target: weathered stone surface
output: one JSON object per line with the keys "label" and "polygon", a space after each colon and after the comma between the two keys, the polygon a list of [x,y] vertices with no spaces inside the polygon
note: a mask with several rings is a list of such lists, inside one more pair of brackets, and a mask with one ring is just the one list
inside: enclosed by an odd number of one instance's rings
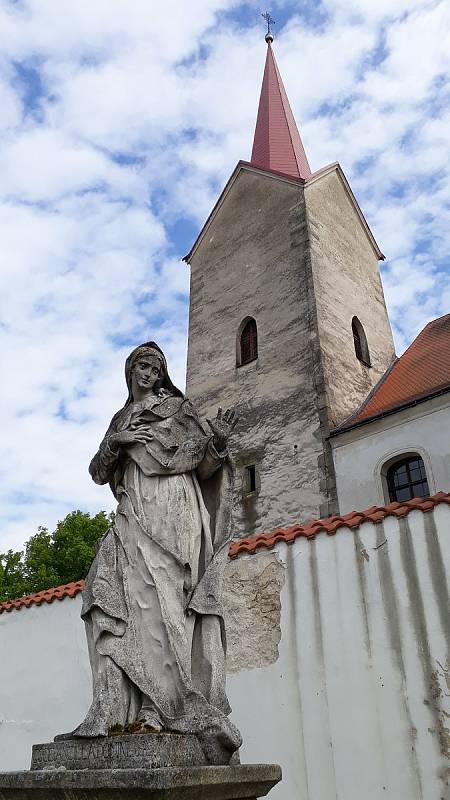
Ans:
{"label": "weathered stone surface", "polygon": [[[225,687],[225,656],[222,631],[222,579],[231,533],[232,468],[226,444],[234,425],[234,411],[218,409],[216,417],[208,419],[209,433],[202,425],[194,408],[170,379],[165,356],[155,342],[146,342],[134,349],[124,363],[128,396],[122,408],[114,416],[88,469],[96,484],[109,483],[118,502],[114,522],[98,544],[97,552],[85,581],[81,616],[85,622],[93,679],[93,701],[84,719],[74,731],[59,733],[56,740],[105,738],[112,729],[123,731],[130,723],[157,732],[167,731],[196,735],[209,764],[228,765],[243,739],[229,717],[230,710]],[[106,742],[103,749],[119,753],[119,746]],[[185,755],[180,763],[205,763]],[[49,757],[52,751],[47,747],[40,755]],[[87,747],[102,751],[98,743]]]}
{"label": "weathered stone surface", "polygon": [[[335,427],[357,408],[390,365],[395,354],[391,329],[385,303],[378,262],[378,256],[369,238],[359,215],[337,170],[333,170],[305,186],[306,212],[310,234],[309,244],[314,286],[314,292],[323,374],[324,397],[329,428]],[[364,328],[369,348],[371,367],[367,367],[356,358],[350,322],[355,315]]]}
{"label": "weathered stone surface", "polygon": [[176,768],[123,770],[55,770],[0,773],[0,800],[114,800],[185,800],[255,800],[266,795],[281,778],[281,768],[276,765],[244,765],[240,766]]}
{"label": "weathered stone surface", "polygon": [[[235,409],[239,420],[231,439],[236,471],[233,520],[235,533],[241,536],[318,516],[323,503],[327,502],[326,486],[321,486],[323,451],[311,339],[314,333],[307,283],[307,233],[303,187],[295,183],[248,171],[241,171],[191,260],[191,289],[187,379],[187,393],[195,402],[201,416],[210,416],[220,402]],[[236,338],[242,319],[252,316],[258,325],[258,359],[244,366],[236,367]],[[245,466],[256,463],[260,484],[257,492],[245,497]]]}
{"label": "weathered stone surface", "polygon": [[[241,536],[338,512],[333,458],[328,438],[330,429],[358,407],[389,365],[395,352],[378,267],[378,252],[374,247],[358,211],[335,168],[302,185],[244,167],[229,188],[191,257],[191,288],[187,379],[188,393],[204,416],[212,414],[219,401],[236,409],[240,419],[232,440],[237,469],[234,500],[235,533]],[[236,366],[237,336],[243,319],[253,317],[258,327],[258,359],[244,366]],[[368,368],[356,358],[351,323],[354,315],[361,321],[368,339],[372,366]],[[245,496],[245,467],[257,465],[257,489]]]}
{"label": "weathered stone surface", "polygon": [[281,638],[280,618],[281,614],[281,602],[280,595],[285,579],[285,568],[280,562],[275,552],[260,551],[249,559],[242,558],[229,562],[226,569],[224,586],[225,618],[227,629],[227,672],[232,673],[242,670],[268,666],[278,660],[278,648]]}
{"label": "weathered stone surface", "polygon": [[91,769],[153,769],[163,767],[197,766],[206,765],[207,761],[198,740],[195,736],[158,733],[160,734],[141,734],[100,738],[75,739],[34,745],[32,751],[31,770],[42,770],[62,768],[72,770]]}

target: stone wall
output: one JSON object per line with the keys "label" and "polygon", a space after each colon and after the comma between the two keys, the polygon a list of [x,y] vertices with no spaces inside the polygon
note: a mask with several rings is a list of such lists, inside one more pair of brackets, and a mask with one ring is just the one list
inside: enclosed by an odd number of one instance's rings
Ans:
{"label": "stone wall", "polygon": [[[323,365],[329,427],[333,428],[355,411],[390,365],[395,355],[391,329],[386,309],[378,262],[379,257],[354,203],[350,197],[338,166],[306,184],[305,195],[318,329]],[[369,347],[371,366],[367,367],[356,358],[351,325],[354,315],[358,318],[365,331]]]}
{"label": "stone wall", "polygon": [[[205,230],[191,257],[191,292],[187,376],[187,393],[196,403],[203,417],[212,416],[219,405],[233,407],[241,418],[230,445],[237,468],[234,519],[236,535],[244,536],[291,522],[326,516],[338,512],[334,464],[329,439],[330,430],[357,408],[394,359],[394,349],[378,267],[379,252],[350,195],[339,168],[333,167],[304,186],[248,167],[240,167]],[[253,316],[258,326],[258,360],[242,367],[236,364],[237,336],[244,318]],[[356,358],[351,323],[356,315],[366,331],[372,366],[366,367]],[[246,494],[246,466],[257,466],[257,490]]]}
{"label": "stone wall", "polygon": [[259,668],[269,666],[278,660],[281,635],[281,593],[285,580],[285,568],[278,559],[276,553],[262,551],[257,558],[237,560],[229,563],[226,571],[224,589],[226,624],[227,628],[227,673],[237,673],[244,669]]}
{"label": "stone wall", "polygon": [[[203,417],[213,415],[219,405],[234,407],[241,418],[230,443],[237,469],[234,529],[241,536],[296,520],[315,518],[327,507],[327,488],[323,478],[323,445],[317,401],[313,340],[315,336],[315,322],[308,284],[309,260],[303,186],[243,168],[239,173],[193,255],[191,263],[191,293],[187,377],[187,393],[195,402]],[[236,339],[241,321],[248,316],[255,318],[258,328],[258,360],[242,367],[236,367]],[[243,489],[245,468],[248,464],[257,464],[259,490],[245,498]]]}

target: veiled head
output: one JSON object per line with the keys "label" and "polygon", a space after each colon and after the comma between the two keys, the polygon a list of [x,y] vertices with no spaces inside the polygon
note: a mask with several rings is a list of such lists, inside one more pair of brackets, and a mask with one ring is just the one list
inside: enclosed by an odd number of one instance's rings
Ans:
{"label": "veiled head", "polygon": [[170,394],[182,396],[182,392],[174,386],[169,376],[166,359],[161,349],[156,343],[151,341],[141,344],[132,351],[128,357],[125,364],[125,374],[127,385],[129,392],[129,400],[133,399],[132,387],[133,379],[133,372],[137,364],[144,360],[152,365],[159,368],[159,374],[153,386],[153,392],[158,393],[162,388]]}

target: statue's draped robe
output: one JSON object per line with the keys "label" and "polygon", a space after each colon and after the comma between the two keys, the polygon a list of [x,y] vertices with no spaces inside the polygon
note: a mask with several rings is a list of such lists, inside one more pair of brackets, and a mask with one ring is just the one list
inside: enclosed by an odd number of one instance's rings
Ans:
{"label": "statue's draped robe", "polygon": [[[130,724],[139,718],[157,721],[164,729],[198,735],[211,762],[240,747],[240,734],[227,717],[230,710],[225,692],[225,640],[222,603],[222,583],[230,536],[231,492],[231,466],[226,453],[218,453],[201,425],[192,405],[186,398],[166,395],[127,405],[114,419],[89,468],[96,483],[110,483],[118,502],[115,522],[102,539],[86,581],[82,612],[86,625],[93,680],[93,702],[85,720],[74,732],[75,736],[104,736],[112,726]],[[147,444],[136,443],[117,452],[108,439],[113,432],[127,429],[143,429],[152,436]]]}

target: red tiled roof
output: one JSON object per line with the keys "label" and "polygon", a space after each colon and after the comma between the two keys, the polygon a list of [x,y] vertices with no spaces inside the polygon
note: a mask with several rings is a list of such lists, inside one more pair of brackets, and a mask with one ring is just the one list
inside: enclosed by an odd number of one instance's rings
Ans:
{"label": "red tiled roof", "polygon": [[335,433],[348,429],[362,422],[426,398],[443,390],[450,389],[450,313],[427,324],[410,346],[386,373],[359,410],[336,429]]}
{"label": "red tiled roof", "polygon": [[267,533],[262,533],[252,537],[233,542],[230,547],[229,555],[232,560],[241,554],[253,554],[260,548],[272,549],[279,541],[290,545],[299,537],[313,539],[317,533],[323,532],[333,536],[339,528],[345,527],[353,529],[358,527],[365,522],[380,523],[388,516],[403,517],[413,510],[430,511],[438,504],[443,503],[450,505],[450,493],[439,492],[435,496],[424,498],[415,498],[404,503],[394,502],[382,507],[374,506],[362,512],[354,511],[342,516],[333,516],[323,520],[314,521],[305,525],[296,524],[288,528],[279,528]]}
{"label": "red tiled roof", "polygon": [[43,603],[51,603],[55,600],[62,600],[67,597],[73,598],[82,591],[85,582],[81,580],[76,582],[72,582],[58,587],[48,589],[16,599],[6,601],[0,604],[0,613],[7,612],[25,607],[27,608],[33,605],[40,605]]}
{"label": "red tiled roof", "polygon": [[[288,528],[279,528],[275,530],[232,542],[229,551],[229,559],[234,559],[243,554],[254,554],[259,548],[272,549],[279,541],[290,545],[299,537],[312,539],[321,531],[333,536],[339,528],[345,527],[353,529],[365,522],[380,523],[388,516],[404,517],[414,510],[428,512],[441,503],[450,504],[450,493],[439,492],[433,496],[425,498],[415,498],[404,503],[394,502],[382,507],[373,506],[362,512],[354,511],[342,516],[333,516],[323,520],[317,520],[305,525],[296,524]],[[55,599],[62,600],[67,597],[73,598],[81,592],[84,586],[84,580],[49,589],[17,599],[0,603],[0,614],[32,605],[40,605],[44,603],[52,603]]]}
{"label": "red tiled roof", "polygon": [[268,46],[251,159],[251,164],[262,169],[276,171],[290,176],[307,180],[311,177],[311,172],[300,136],[274,56],[270,42]]}

